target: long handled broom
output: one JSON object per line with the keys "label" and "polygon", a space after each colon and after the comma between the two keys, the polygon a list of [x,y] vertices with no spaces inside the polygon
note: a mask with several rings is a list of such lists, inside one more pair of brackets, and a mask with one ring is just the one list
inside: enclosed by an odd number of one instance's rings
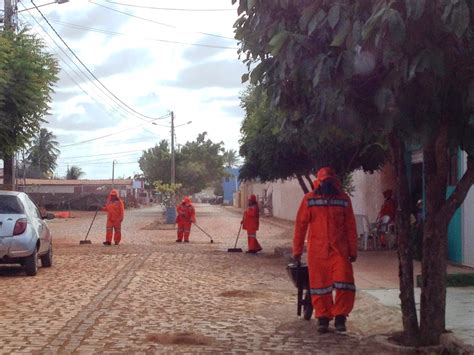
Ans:
{"label": "long handled broom", "polygon": [[193,224],[200,230],[208,237],[210,238],[210,243],[214,243],[212,236],[207,233],[207,232],[194,222]]}
{"label": "long handled broom", "polygon": [[89,240],[87,239],[93,224],[98,213],[99,209],[97,209],[95,213],[89,228],[85,238],[84,240],[80,240],[80,244],[91,244],[91,240]]}
{"label": "long handled broom", "polygon": [[231,252],[242,252],[244,251],[240,248],[236,248],[237,244],[240,234],[242,226],[242,224],[240,224],[239,230],[236,238],[234,248],[230,248],[226,251]]}

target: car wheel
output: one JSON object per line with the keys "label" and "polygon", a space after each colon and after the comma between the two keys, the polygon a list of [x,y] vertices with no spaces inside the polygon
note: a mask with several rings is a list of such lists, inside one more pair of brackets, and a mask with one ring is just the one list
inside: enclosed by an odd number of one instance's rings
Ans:
{"label": "car wheel", "polygon": [[29,256],[25,258],[24,265],[26,275],[30,276],[34,276],[37,274],[38,268],[38,258],[37,249],[35,248],[33,253]]}
{"label": "car wheel", "polygon": [[40,257],[42,267],[51,267],[53,263],[53,248],[52,243],[51,243],[47,253],[44,255]]}

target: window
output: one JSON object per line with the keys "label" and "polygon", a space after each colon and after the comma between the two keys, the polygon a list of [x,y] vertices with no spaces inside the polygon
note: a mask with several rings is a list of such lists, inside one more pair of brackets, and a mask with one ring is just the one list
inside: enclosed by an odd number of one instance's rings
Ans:
{"label": "window", "polygon": [[23,208],[20,202],[16,196],[2,195],[0,195],[0,214],[23,214],[24,212]]}

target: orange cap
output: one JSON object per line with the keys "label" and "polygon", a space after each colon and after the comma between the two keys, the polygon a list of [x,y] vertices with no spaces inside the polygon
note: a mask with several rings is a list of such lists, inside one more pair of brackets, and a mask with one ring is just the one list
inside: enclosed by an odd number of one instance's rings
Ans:
{"label": "orange cap", "polygon": [[317,174],[317,180],[320,182],[322,182],[326,180],[326,179],[333,178],[333,179],[336,178],[336,175],[333,169],[329,167],[324,167],[320,169]]}
{"label": "orange cap", "polygon": [[251,201],[256,202],[257,200],[256,195],[253,194],[249,196],[248,200]]}

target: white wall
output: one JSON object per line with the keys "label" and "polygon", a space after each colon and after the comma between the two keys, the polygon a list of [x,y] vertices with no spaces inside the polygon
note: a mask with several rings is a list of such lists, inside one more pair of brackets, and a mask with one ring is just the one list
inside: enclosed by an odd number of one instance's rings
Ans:
{"label": "white wall", "polygon": [[[474,187],[471,188],[462,206],[462,227],[463,249],[463,265],[474,267]],[[467,168],[467,154],[463,151],[463,166],[462,171],[465,172]]]}
{"label": "white wall", "polygon": [[29,185],[25,186],[24,191],[27,193],[74,193],[74,186],[54,185]]}
{"label": "white wall", "polygon": [[273,216],[283,219],[293,221],[296,219],[296,214],[304,194],[297,180],[292,178],[291,180],[279,181],[273,184]]}

